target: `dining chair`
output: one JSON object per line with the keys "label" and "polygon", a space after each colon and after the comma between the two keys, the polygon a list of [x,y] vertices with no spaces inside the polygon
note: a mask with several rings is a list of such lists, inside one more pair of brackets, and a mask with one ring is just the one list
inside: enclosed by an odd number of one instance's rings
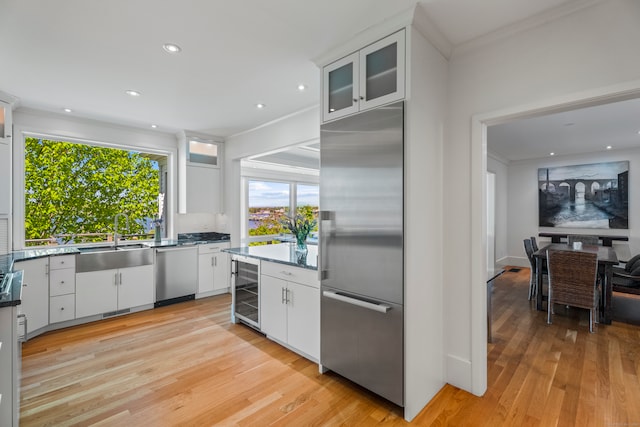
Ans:
{"label": "dining chair", "polygon": [[[538,290],[537,287],[536,264],[536,260],[533,255],[534,251],[531,239],[523,239],[524,246],[527,257],[530,263],[530,283],[528,296],[528,300],[530,300],[537,295]],[[543,266],[543,280],[547,273],[546,262]]]}
{"label": "dining chair", "polygon": [[537,244],[536,238],[532,236],[531,238],[530,238],[534,253],[535,251],[536,253],[539,249],[538,245]]}
{"label": "dining chair", "polygon": [[571,245],[575,242],[582,242],[583,245],[599,245],[599,240],[598,236],[588,235],[571,235],[571,234],[567,236],[567,241],[569,245]]}
{"label": "dining chair", "polygon": [[633,257],[625,264],[624,268],[616,267],[612,267],[612,290],[616,292],[640,295],[640,254]]}
{"label": "dining chair", "polygon": [[581,308],[588,309],[590,314],[589,332],[593,332],[593,323],[596,318],[598,304],[597,253],[574,251],[558,251],[548,250],[547,255],[549,274],[549,286],[547,310],[548,312],[547,323],[552,324],[553,304],[559,304]]}

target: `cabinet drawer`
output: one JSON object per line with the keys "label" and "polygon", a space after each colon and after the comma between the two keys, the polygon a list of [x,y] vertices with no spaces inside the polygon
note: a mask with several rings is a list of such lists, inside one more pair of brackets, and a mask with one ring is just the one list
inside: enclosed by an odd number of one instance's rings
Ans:
{"label": "cabinet drawer", "polygon": [[261,262],[261,274],[282,279],[288,281],[303,284],[317,288],[319,288],[319,281],[317,275],[317,271],[303,268],[294,267],[282,264],[269,262]]}
{"label": "cabinet drawer", "polygon": [[70,294],[68,295],[55,296],[50,298],[50,323],[55,323],[75,319],[75,294]]}
{"label": "cabinet drawer", "polygon": [[50,270],[63,269],[67,268],[71,268],[75,269],[75,255],[65,255],[61,256],[51,256],[49,261],[50,265]]}
{"label": "cabinet drawer", "polygon": [[229,243],[226,243],[222,244],[202,244],[198,245],[198,251],[199,255],[219,252],[223,249],[226,249],[230,247]]}
{"label": "cabinet drawer", "polygon": [[49,284],[50,292],[50,296],[55,296],[75,293],[75,269],[65,268],[66,269],[52,270],[50,273],[50,279]]}

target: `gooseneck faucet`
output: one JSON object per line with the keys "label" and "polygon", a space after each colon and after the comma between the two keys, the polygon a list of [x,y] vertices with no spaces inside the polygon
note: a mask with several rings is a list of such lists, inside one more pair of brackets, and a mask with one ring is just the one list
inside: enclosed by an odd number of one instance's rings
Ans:
{"label": "gooseneck faucet", "polygon": [[126,221],[126,229],[129,230],[129,220],[128,216],[124,213],[118,213],[115,215],[114,224],[114,247],[117,247],[119,238],[118,227],[119,222],[118,220],[120,216],[124,216]]}

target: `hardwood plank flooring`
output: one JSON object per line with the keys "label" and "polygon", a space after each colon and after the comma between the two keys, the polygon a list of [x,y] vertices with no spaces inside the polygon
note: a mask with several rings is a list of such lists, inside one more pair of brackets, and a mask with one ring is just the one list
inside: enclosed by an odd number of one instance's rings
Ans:
{"label": "hardwood plank flooring", "polygon": [[[52,332],[33,339],[23,345],[21,426],[191,426],[230,425],[252,426],[361,425],[406,425],[400,408],[332,373],[319,375],[317,365],[273,342],[246,326],[230,324],[229,294],[170,306]],[[640,424],[640,406],[635,402],[640,394],[640,299],[614,295],[614,308],[627,323],[616,321],[611,325],[597,325],[595,334],[588,333],[588,312],[558,307],[551,326],[546,324],[546,315],[527,300],[529,269],[506,273],[495,282],[493,299],[493,343],[488,346],[488,389],[483,397],[477,397],[447,384],[410,425],[441,426],[595,426]]]}

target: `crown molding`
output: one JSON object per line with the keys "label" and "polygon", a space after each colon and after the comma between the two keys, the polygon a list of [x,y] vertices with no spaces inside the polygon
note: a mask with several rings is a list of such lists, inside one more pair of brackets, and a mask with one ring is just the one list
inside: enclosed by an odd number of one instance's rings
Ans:
{"label": "crown molding", "polygon": [[9,104],[14,108],[18,108],[20,102],[19,98],[15,96],[1,90],[0,91],[0,100]]}
{"label": "crown molding", "polygon": [[609,0],[575,0],[545,11],[525,19],[475,38],[467,42],[454,46],[452,52],[452,56],[460,56],[474,51],[484,46],[489,45],[524,32],[541,26],[548,23]]}

